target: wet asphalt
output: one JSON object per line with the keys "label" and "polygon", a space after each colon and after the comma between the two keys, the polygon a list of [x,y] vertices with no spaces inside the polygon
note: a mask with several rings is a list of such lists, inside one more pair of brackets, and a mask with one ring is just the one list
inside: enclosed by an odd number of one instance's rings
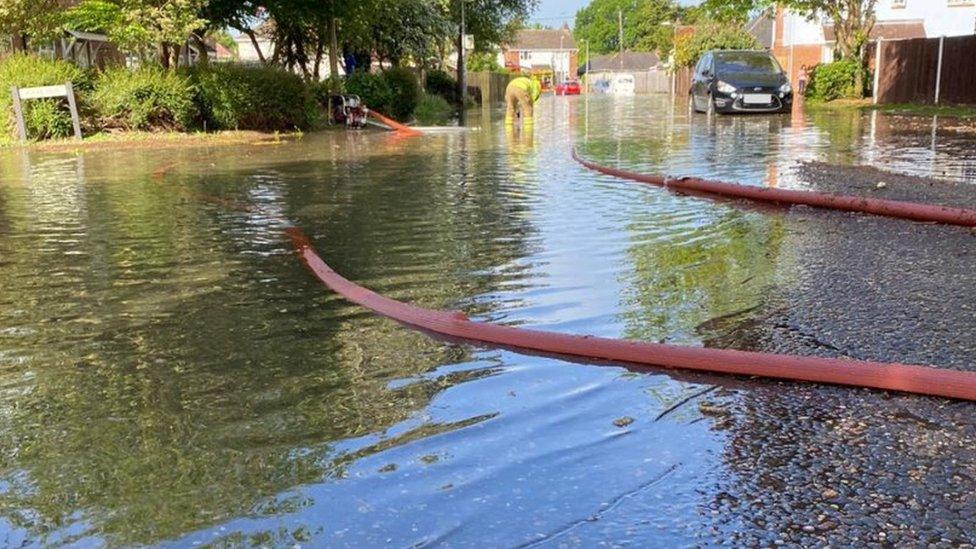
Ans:
{"label": "wet asphalt", "polygon": [[[751,389],[730,391],[701,405],[715,417],[715,427],[731,435],[723,459],[735,475],[715,486],[716,499],[710,506],[718,524],[713,539],[748,546],[788,545],[965,546],[976,540],[976,404],[869,390],[755,381]],[[976,370],[976,235],[968,229],[796,207],[784,215],[789,222],[788,258],[779,268],[779,280],[762,311],[730,322],[723,328],[710,325],[709,345],[813,356],[840,357],[930,365],[961,370]],[[914,199],[936,199],[922,190],[932,188],[933,182],[869,169],[807,164],[803,170],[836,191],[883,177],[891,194]],[[971,192],[944,203],[973,203],[976,193]],[[946,188],[938,187],[938,199],[947,199]]]}
{"label": "wet asphalt", "polygon": [[813,161],[801,163],[797,172],[798,178],[815,189],[834,193],[884,199],[919,202],[965,208],[976,208],[976,195],[972,184],[901,174],[870,166],[858,165],[845,166]]}

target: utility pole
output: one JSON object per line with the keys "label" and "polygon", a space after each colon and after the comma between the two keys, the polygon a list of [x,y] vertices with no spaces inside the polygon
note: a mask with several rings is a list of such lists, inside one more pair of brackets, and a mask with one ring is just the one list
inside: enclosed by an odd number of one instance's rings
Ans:
{"label": "utility pole", "polygon": [[460,100],[459,120],[462,127],[466,122],[466,96],[467,92],[465,58],[465,35],[466,31],[465,16],[465,0],[459,0],[460,4],[460,33],[458,39],[457,71],[458,81],[458,96]]}
{"label": "utility pole", "polygon": [[619,61],[621,70],[623,67],[624,39],[623,20],[622,9],[618,9],[618,23],[619,39],[618,37],[619,45],[620,57]]}
{"label": "utility pole", "polygon": [[585,42],[586,53],[585,70],[585,79],[586,93],[588,97],[590,90],[590,77],[591,79],[590,70],[591,65],[590,62],[590,47],[588,39]]}

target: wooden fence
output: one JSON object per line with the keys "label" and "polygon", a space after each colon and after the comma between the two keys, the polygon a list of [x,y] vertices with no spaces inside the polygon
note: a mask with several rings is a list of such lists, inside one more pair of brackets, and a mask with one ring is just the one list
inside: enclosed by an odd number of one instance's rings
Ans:
{"label": "wooden fence", "polygon": [[976,35],[944,38],[916,39],[881,42],[875,62],[877,66],[875,101],[881,104],[904,103],[939,103],[976,104]]}
{"label": "wooden fence", "polygon": [[675,77],[675,95],[679,97],[687,97],[690,92],[692,79],[692,69],[685,67],[677,70]]}
{"label": "wooden fence", "polygon": [[628,74],[634,76],[635,88],[635,94],[667,93],[671,93],[672,82],[672,78],[671,74],[664,70],[656,70],[632,71],[595,71],[586,76],[592,86],[593,82],[603,81],[612,82],[615,75],[622,74]]}
{"label": "wooden fence", "polygon": [[506,89],[509,82],[519,75],[513,74],[482,71],[483,72],[468,72],[466,76],[468,92],[475,100],[483,103],[487,101],[489,104],[494,103],[504,102]]}

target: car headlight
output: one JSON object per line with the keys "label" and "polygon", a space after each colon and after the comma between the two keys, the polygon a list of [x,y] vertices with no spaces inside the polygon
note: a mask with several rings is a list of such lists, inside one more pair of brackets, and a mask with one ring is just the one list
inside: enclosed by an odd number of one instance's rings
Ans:
{"label": "car headlight", "polygon": [[783,93],[789,93],[793,90],[792,89],[791,85],[788,83],[784,83],[781,87],[780,85],[779,91]]}
{"label": "car headlight", "polygon": [[718,81],[717,86],[717,90],[722,93],[727,94],[731,94],[736,92],[736,87],[730,84],[723,81]]}

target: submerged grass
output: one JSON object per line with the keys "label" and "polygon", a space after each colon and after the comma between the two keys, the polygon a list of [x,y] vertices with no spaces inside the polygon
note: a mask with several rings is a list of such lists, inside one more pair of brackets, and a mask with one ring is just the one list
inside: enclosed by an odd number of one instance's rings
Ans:
{"label": "submerged grass", "polygon": [[24,144],[11,140],[0,141],[0,150],[5,148],[22,147],[38,150],[73,150],[107,148],[146,149],[155,149],[168,147],[267,144],[281,143],[303,137],[303,132],[268,132],[246,131],[198,132],[189,133],[177,132],[147,132],[134,131],[115,133],[100,133],[85,137],[82,141],[66,139],[30,142]]}
{"label": "submerged grass", "polygon": [[928,117],[936,116],[969,120],[976,120],[976,105],[936,105],[904,103],[900,104],[875,104],[869,99],[854,100],[850,99],[841,99],[827,102],[807,100],[806,107],[812,109],[876,111],[893,115]]}

